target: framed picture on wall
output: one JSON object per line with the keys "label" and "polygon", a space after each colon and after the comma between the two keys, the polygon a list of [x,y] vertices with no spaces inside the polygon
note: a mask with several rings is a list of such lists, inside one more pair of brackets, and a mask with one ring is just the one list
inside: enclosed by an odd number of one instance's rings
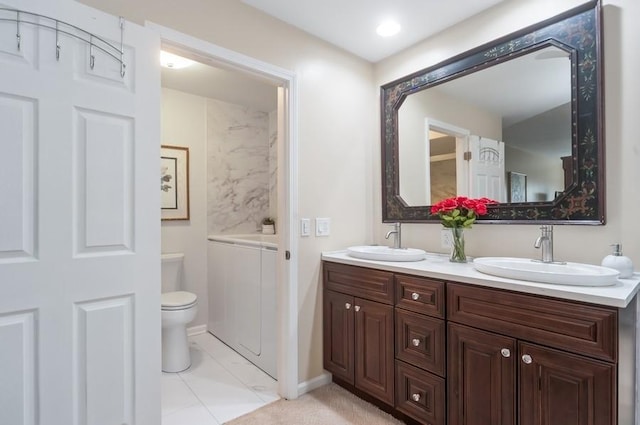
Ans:
{"label": "framed picture on wall", "polygon": [[183,147],[166,145],[161,145],[161,220],[189,220],[189,151],[187,147]]}
{"label": "framed picture on wall", "polygon": [[526,174],[515,172],[508,172],[508,202],[512,203],[525,202],[527,201],[527,178]]}

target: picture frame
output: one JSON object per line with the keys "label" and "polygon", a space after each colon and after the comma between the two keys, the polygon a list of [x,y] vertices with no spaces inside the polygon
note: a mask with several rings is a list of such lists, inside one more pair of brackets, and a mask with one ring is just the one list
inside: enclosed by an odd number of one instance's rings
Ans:
{"label": "picture frame", "polygon": [[161,156],[160,160],[161,172],[161,220],[190,220],[189,197],[189,148],[169,145],[161,145]]}
{"label": "picture frame", "polygon": [[508,197],[508,203],[514,203],[527,202],[527,175],[522,173],[511,171],[507,173]]}

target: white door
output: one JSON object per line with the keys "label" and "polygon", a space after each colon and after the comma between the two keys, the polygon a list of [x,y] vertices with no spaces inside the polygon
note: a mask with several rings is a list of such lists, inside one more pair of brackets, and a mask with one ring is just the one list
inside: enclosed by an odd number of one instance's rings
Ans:
{"label": "white door", "polygon": [[501,202],[506,202],[504,151],[504,143],[479,136],[471,135],[469,138],[469,150],[471,153],[471,158],[469,162],[469,177],[470,197],[475,198],[486,197]]}
{"label": "white door", "polygon": [[[59,56],[56,60],[56,30],[0,20],[0,425],[111,425],[116,424],[159,425],[160,347],[159,135],[160,88],[158,63],[159,41],[149,31],[127,22],[124,28],[126,74],[122,78],[119,62],[88,44],[58,32]],[[0,0],[6,6],[56,18],[120,44],[119,19],[68,0]],[[55,27],[55,22],[22,14],[19,18]],[[2,18],[11,19],[11,12],[0,11]],[[61,23],[58,28],[79,33]]]}

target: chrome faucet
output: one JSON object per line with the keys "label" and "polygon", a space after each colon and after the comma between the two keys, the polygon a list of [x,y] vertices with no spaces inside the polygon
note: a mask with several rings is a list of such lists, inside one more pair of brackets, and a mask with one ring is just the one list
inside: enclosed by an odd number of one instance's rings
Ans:
{"label": "chrome faucet", "polygon": [[537,250],[541,248],[541,262],[546,263],[554,263],[553,254],[553,225],[544,225],[540,227],[541,235],[535,240],[534,246]]}
{"label": "chrome faucet", "polygon": [[400,249],[402,248],[401,237],[401,223],[399,222],[395,222],[397,223],[393,223],[394,229],[386,233],[385,238],[385,239],[389,239],[389,238],[392,234],[394,235],[394,239],[393,248],[396,249]]}

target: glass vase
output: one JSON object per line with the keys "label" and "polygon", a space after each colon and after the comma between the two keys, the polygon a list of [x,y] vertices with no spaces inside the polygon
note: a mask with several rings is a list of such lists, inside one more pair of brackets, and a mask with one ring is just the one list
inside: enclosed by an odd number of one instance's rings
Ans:
{"label": "glass vase", "polygon": [[467,262],[465,251],[464,228],[460,227],[451,227],[452,237],[452,244],[450,258],[450,262],[463,263]]}

